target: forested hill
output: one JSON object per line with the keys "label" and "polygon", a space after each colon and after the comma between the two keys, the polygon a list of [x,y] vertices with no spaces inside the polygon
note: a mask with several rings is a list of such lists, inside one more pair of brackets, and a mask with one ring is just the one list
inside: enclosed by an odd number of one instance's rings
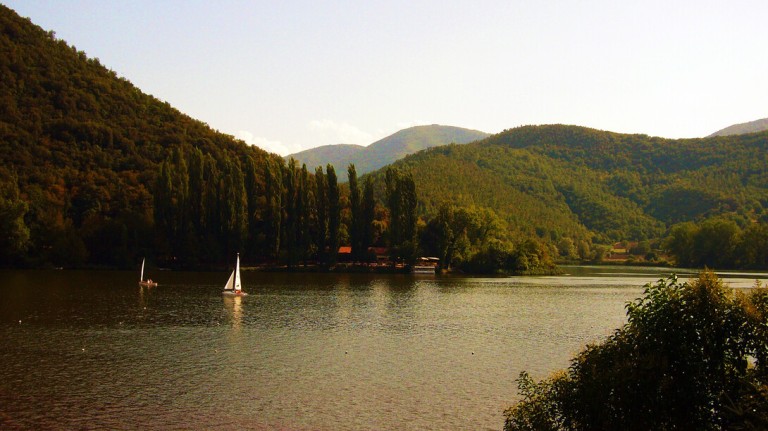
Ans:
{"label": "forested hill", "polygon": [[[175,152],[198,153],[220,170],[239,168],[250,159],[256,167],[268,160],[279,158],[220,133],[147,94],[85,54],[0,4],[0,159],[0,200],[2,204],[4,231],[16,232],[2,238],[1,260],[8,262],[27,254],[33,261],[26,264],[50,262],[78,264],[87,261],[96,264],[123,265],[141,253],[147,253],[155,246],[152,235],[154,197],[153,188],[161,171],[162,162]],[[262,169],[257,169],[253,183],[263,183]]]}
{"label": "forested hill", "polygon": [[405,158],[395,164],[413,173],[425,214],[434,213],[443,202],[488,208],[509,222],[509,227],[520,234],[533,234],[556,241],[563,237],[582,239],[592,238],[601,243],[630,239],[637,240],[661,237],[667,227],[680,222],[722,215],[746,225],[765,216],[768,205],[768,133],[698,139],[673,140],[643,135],[620,134],[573,126],[549,125],[514,128],[474,143],[433,148]]}
{"label": "forested hill", "polygon": [[377,141],[366,147],[359,146],[339,145],[324,146],[308,150],[288,156],[286,159],[293,157],[300,163],[306,163],[309,167],[324,166],[329,163],[341,168],[345,168],[350,164],[354,164],[358,174],[364,174],[383,167],[396,161],[406,156],[431,147],[452,144],[463,144],[487,137],[488,133],[457,127],[432,124],[428,125],[416,126],[401,130]]}

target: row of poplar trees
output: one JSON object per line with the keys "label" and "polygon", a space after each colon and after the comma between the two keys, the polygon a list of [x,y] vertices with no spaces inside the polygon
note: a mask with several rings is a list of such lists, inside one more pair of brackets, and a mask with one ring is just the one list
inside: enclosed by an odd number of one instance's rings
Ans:
{"label": "row of poplar trees", "polygon": [[413,261],[416,256],[417,240],[416,187],[411,175],[392,168],[388,169],[384,189],[384,206],[376,197],[376,188],[372,176],[366,176],[361,187],[353,164],[348,167],[348,185],[339,184],[334,166],[317,167],[312,175],[304,164],[300,168],[294,158],[285,163],[280,159],[268,157],[258,161],[249,155],[241,159],[218,159],[195,148],[175,151],[161,164],[154,192],[154,214],[155,230],[154,253],[159,264],[175,267],[195,267],[226,264],[237,252],[249,262],[292,266],[318,263],[328,268],[337,262],[339,245],[351,245],[351,259],[355,261],[375,261],[375,255],[368,250],[372,246],[388,246],[393,260]]}

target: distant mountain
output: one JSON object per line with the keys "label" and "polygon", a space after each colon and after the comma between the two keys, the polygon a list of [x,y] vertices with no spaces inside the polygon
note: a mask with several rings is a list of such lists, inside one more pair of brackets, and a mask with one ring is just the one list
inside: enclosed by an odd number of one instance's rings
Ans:
{"label": "distant mountain", "polygon": [[709,137],[735,135],[759,132],[768,130],[768,118],[765,118],[749,122],[732,125],[709,135]]}
{"label": "distant mountain", "polygon": [[366,147],[358,145],[344,144],[338,144],[336,145],[328,145],[317,147],[299,152],[285,157],[286,161],[292,157],[300,163],[306,164],[310,169],[319,166],[325,167],[328,163],[339,169],[345,169],[350,160],[354,160]]}
{"label": "distant mountain", "polygon": [[306,163],[309,168],[330,163],[339,171],[344,171],[350,163],[354,163],[359,175],[376,170],[408,155],[432,147],[451,144],[464,144],[487,137],[488,133],[457,127],[438,125],[426,125],[404,129],[373,143],[366,147],[346,145],[335,145],[318,147],[287,156],[286,159],[292,157],[301,163]]}

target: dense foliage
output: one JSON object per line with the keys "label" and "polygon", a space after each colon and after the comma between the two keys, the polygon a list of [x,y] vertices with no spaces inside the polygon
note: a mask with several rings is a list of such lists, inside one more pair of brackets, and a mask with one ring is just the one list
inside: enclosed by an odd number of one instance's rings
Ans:
{"label": "dense foliage", "polygon": [[[0,181],[3,232],[14,232],[6,241],[12,243],[2,260],[4,264],[74,266],[85,264],[125,266],[155,249],[154,220],[160,217],[166,226],[181,220],[182,214],[154,213],[154,204],[161,202],[167,205],[184,195],[182,179],[162,163],[174,154],[204,154],[206,166],[191,166],[199,174],[204,167],[210,176],[244,170],[249,159],[259,166],[278,157],[242,143],[178,112],[169,105],[141,92],[129,82],[71,46],[0,5],[0,95],[0,165],[4,169]],[[172,196],[156,196],[155,188],[161,178],[176,187]],[[261,185],[264,181],[259,170],[251,180]]]}
{"label": "dense foliage", "polygon": [[572,361],[569,369],[540,382],[535,382],[524,372],[518,382],[523,399],[506,412],[505,430],[589,430],[602,429],[631,430],[672,429],[713,430],[768,430],[768,289],[759,287],[746,294],[727,288],[712,272],[705,272],[692,282],[680,283],[674,277],[646,287],[644,296],[627,306],[628,323],[603,343],[589,346]]}
{"label": "dense foliage", "polygon": [[727,268],[768,268],[768,221],[765,216],[760,221],[743,220],[721,217],[712,217],[697,223],[687,222],[673,225],[665,242],[665,247],[679,266],[692,267]]}
{"label": "dense foliage", "polygon": [[[768,133],[700,139],[671,140],[640,135],[625,135],[572,126],[551,125],[518,127],[473,143],[432,148],[393,164],[412,173],[419,188],[419,198],[429,219],[435,216],[446,201],[457,206],[487,208],[504,219],[512,237],[536,237],[555,247],[564,240],[577,246],[582,258],[597,257],[595,245],[625,240],[647,240],[666,236],[667,229],[676,223],[702,220],[720,215],[752,222],[765,222],[768,205]],[[564,255],[563,250],[557,250],[557,255]]]}

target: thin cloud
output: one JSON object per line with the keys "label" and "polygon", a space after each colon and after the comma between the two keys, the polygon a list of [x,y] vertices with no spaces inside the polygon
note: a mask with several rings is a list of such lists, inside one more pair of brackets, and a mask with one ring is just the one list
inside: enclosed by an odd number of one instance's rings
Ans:
{"label": "thin cloud", "polygon": [[284,156],[303,150],[297,145],[293,145],[285,144],[280,141],[270,140],[264,137],[255,136],[250,131],[240,130],[235,135],[236,138],[242,140],[247,144],[257,146],[266,151],[278,154]]}
{"label": "thin cloud", "polygon": [[345,122],[340,123],[329,119],[313,120],[308,124],[309,130],[318,135],[318,141],[323,142],[322,145],[343,144],[351,144],[367,146],[374,141],[375,136],[356,127]]}

